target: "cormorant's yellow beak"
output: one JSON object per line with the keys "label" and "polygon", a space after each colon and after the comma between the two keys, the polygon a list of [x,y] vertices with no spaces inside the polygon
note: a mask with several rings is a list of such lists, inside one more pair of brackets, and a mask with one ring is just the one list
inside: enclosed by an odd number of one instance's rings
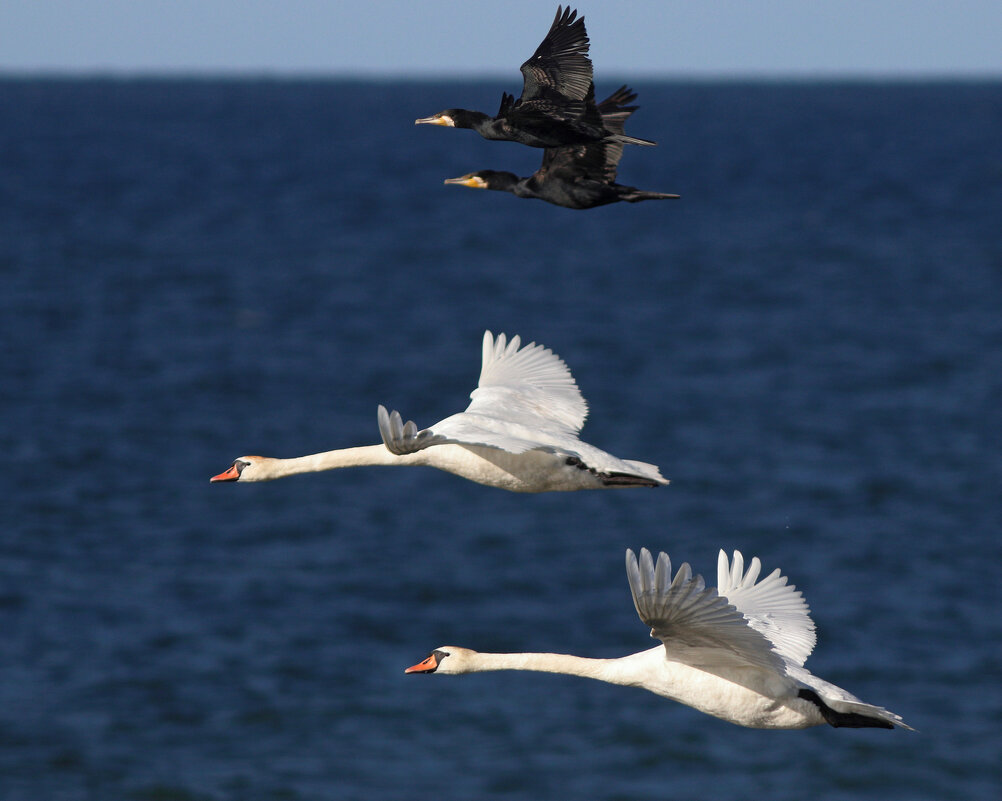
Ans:
{"label": "cormorant's yellow beak", "polygon": [[429,117],[417,119],[415,121],[415,125],[422,124],[430,124],[449,127],[455,127],[455,121],[448,115],[437,114]]}
{"label": "cormorant's yellow beak", "polygon": [[450,184],[460,185],[472,188],[483,189],[487,189],[487,182],[482,178],[475,175],[469,174],[457,178],[447,179],[443,183]]}

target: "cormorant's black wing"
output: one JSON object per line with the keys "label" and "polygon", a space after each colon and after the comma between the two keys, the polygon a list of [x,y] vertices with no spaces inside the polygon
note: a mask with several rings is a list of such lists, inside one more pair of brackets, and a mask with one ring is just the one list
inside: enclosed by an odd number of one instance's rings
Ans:
{"label": "cormorant's black wing", "polygon": [[588,57],[589,41],[584,24],[584,17],[577,18],[577,12],[569,8],[565,10],[558,6],[557,13],[548,33],[534,53],[520,68],[524,78],[521,101],[528,101],[544,96],[552,98],[553,91],[573,102],[583,100],[591,86],[593,72],[592,63]]}
{"label": "cormorant's black wing", "polygon": [[[627,119],[638,107],[634,105],[628,105],[636,99],[637,95],[628,87],[624,85],[597,106],[604,126],[609,133],[621,135],[625,133],[624,127]],[[618,164],[622,156],[624,146],[622,142],[606,140],[598,144],[602,145],[602,151],[595,150],[595,169],[603,169],[604,176],[603,180],[609,183],[615,182],[617,175]],[[596,163],[600,152],[603,159],[601,167]]]}
{"label": "cormorant's black wing", "polygon": [[506,92],[504,92],[500,104],[499,110],[494,119],[500,119],[506,117],[511,111],[514,105],[515,101],[514,97]]}
{"label": "cormorant's black wing", "polygon": [[[537,175],[551,174],[558,175],[566,180],[588,179],[606,183],[615,183],[618,163],[622,156],[624,144],[607,139],[580,145],[546,149]],[[605,129],[614,134],[624,134],[624,122],[637,107],[626,105],[636,99],[636,94],[624,85],[598,105],[597,110]]]}

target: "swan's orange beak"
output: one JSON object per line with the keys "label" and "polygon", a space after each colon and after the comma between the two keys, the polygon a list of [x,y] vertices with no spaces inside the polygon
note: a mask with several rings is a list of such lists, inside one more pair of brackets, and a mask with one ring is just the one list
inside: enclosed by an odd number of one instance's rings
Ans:
{"label": "swan's orange beak", "polygon": [[240,474],[235,463],[227,470],[217,475],[210,478],[210,482],[221,482],[236,481],[240,478]]}
{"label": "swan's orange beak", "polygon": [[436,655],[433,653],[421,662],[406,669],[404,673],[427,673],[434,672],[438,666],[438,661]]}

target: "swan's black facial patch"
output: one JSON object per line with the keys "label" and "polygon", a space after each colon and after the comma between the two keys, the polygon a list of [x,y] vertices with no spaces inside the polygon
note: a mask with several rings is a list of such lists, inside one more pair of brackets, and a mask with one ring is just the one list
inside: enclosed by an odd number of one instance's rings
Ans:
{"label": "swan's black facial patch", "polygon": [[450,654],[441,650],[434,650],[423,661],[407,669],[404,673],[419,673],[428,674],[436,672],[441,664],[443,659]]}

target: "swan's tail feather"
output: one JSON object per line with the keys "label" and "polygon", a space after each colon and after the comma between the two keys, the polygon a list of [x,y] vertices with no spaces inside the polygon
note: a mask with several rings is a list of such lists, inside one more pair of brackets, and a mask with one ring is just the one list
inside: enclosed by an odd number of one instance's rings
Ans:
{"label": "swan's tail feather", "polygon": [[816,705],[827,723],[833,727],[862,728],[877,728],[892,729],[896,726],[913,731],[912,727],[904,723],[901,717],[881,707],[871,705],[860,702],[853,703],[841,702],[839,706],[844,706],[853,711],[840,711],[833,708],[826,703],[816,691],[802,687],[798,692],[798,697],[807,700]]}
{"label": "swan's tail feather", "polygon": [[671,482],[662,476],[660,469],[657,465],[640,461],[625,459],[621,460],[637,473],[632,477],[648,482],[649,486],[660,486],[667,485]]}
{"label": "swan's tail feather", "polygon": [[661,486],[669,482],[666,480],[660,481],[650,478],[632,475],[614,474],[601,474],[600,478],[603,485],[613,487],[630,487],[634,486],[653,487]]}

